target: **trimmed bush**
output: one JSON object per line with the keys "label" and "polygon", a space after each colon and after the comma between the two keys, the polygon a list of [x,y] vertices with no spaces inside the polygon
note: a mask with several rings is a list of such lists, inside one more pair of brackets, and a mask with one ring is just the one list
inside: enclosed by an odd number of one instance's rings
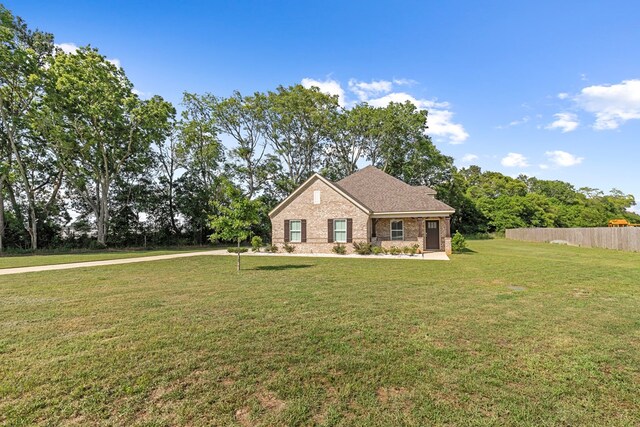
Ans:
{"label": "trimmed bush", "polygon": [[332,248],[332,252],[340,255],[344,255],[347,253],[346,246],[342,244],[338,243]]}
{"label": "trimmed bush", "polygon": [[451,242],[452,246],[452,251],[458,253],[465,251],[467,248],[467,244],[465,239],[463,235],[458,231],[456,231],[456,232],[452,238]]}
{"label": "trimmed bush", "polygon": [[395,246],[392,246],[388,249],[388,253],[392,255],[398,255],[402,253],[402,251],[399,247]]}
{"label": "trimmed bush", "polygon": [[264,249],[268,252],[273,253],[277,253],[279,249],[277,245],[270,244],[272,245],[269,245]]}
{"label": "trimmed bush", "polygon": [[288,253],[293,253],[295,250],[295,246],[291,245],[287,243],[286,242],[283,246],[283,249]]}
{"label": "trimmed bush", "polygon": [[255,252],[259,252],[263,244],[263,241],[261,237],[259,236],[255,236],[251,239],[252,251]]}

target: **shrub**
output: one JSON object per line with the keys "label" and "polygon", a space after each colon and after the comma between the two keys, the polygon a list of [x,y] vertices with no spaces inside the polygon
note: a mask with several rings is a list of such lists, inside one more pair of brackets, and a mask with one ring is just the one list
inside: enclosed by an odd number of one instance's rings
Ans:
{"label": "shrub", "polygon": [[458,253],[463,252],[467,247],[466,241],[463,235],[458,231],[456,231],[456,232],[452,238],[451,242],[452,246],[452,251]]}
{"label": "shrub", "polygon": [[295,250],[295,246],[291,245],[287,243],[286,242],[283,246],[283,249],[288,253],[293,253]]}
{"label": "shrub", "polygon": [[413,256],[420,251],[419,250],[420,245],[419,244],[415,244],[408,247],[408,251],[404,253],[408,253],[411,256]]}
{"label": "shrub", "polygon": [[265,248],[267,252],[273,253],[277,253],[279,249],[277,245],[270,244],[272,245],[269,245]]}
{"label": "shrub", "polygon": [[358,254],[361,255],[370,255],[372,252],[372,247],[371,243],[367,242],[353,242],[354,251]]}
{"label": "shrub", "polygon": [[402,250],[396,246],[392,246],[388,249],[388,253],[392,255],[397,255],[402,253]]}
{"label": "shrub", "polygon": [[230,253],[234,253],[239,254],[248,252],[248,248],[243,247],[237,248],[239,247],[231,247],[226,250]]}
{"label": "shrub", "polygon": [[383,248],[380,246],[373,246],[372,248],[372,252],[375,256],[376,255],[384,254],[385,252],[384,248]]}
{"label": "shrub", "polygon": [[332,252],[341,255],[345,255],[347,251],[346,250],[346,246],[342,244],[338,243],[332,248]]}
{"label": "shrub", "polygon": [[255,252],[259,252],[263,244],[263,241],[261,237],[259,236],[255,236],[251,239],[252,251]]}
{"label": "shrub", "polygon": [[405,246],[401,248],[402,253],[406,255],[409,255],[411,252],[411,247],[409,246]]}
{"label": "shrub", "polygon": [[91,240],[89,243],[89,249],[92,250],[102,250],[107,249],[107,248],[106,244],[100,243],[99,243],[95,240]]}

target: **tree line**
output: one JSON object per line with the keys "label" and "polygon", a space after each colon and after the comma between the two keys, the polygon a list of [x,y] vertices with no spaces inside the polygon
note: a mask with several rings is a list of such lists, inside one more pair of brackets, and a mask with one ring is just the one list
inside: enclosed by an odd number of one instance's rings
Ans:
{"label": "tree line", "polygon": [[347,109],[340,106],[337,98],[298,84],[246,95],[236,91],[226,98],[210,94],[184,93],[179,111],[159,95],[142,100],[123,71],[90,45],[67,54],[55,46],[53,35],[33,29],[0,4],[0,249],[19,249],[190,244],[205,244],[213,232],[210,222],[224,209],[242,199],[250,200],[261,217],[251,234],[269,237],[268,211],[316,171],[335,181],[354,172],[363,164],[372,164],[410,184],[434,186],[440,198],[457,209],[452,226],[464,232],[490,232],[514,226],[601,226],[612,217],[638,218],[625,210],[634,204],[633,196],[614,191],[606,195],[594,189],[575,189],[568,183],[523,177],[515,179],[474,167],[458,170],[450,157],[442,154],[427,135],[428,114],[409,103],[391,103],[385,107],[373,107],[363,102]]}

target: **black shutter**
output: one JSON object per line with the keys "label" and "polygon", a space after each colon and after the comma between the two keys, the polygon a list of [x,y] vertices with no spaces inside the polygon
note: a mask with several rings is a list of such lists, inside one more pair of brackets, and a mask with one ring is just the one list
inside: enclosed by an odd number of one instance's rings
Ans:
{"label": "black shutter", "polygon": [[290,221],[288,220],[284,220],[284,242],[287,243],[289,242],[290,238]]}
{"label": "black shutter", "polygon": [[416,220],[418,227],[418,237],[422,237],[423,233],[422,233],[424,225],[425,225],[425,221],[420,219],[416,219]]}
{"label": "black shutter", "polygon": [[333,229],[333,219],[328,219],[328,241],[329,243],[333,243],[334,242]]}
{"label": "black shutter", "polygon": [[306,221],[307,220],[303,219],[301,221],[301,242],[304,243],[307,241],[307,234],[306,225]]}
{"label": "black shutter", "polygon": [[353,219],[349,218],[347,220],[347,243],[351,243],[352,241],[352,231],[353,233],[352,226],[352,220]]}

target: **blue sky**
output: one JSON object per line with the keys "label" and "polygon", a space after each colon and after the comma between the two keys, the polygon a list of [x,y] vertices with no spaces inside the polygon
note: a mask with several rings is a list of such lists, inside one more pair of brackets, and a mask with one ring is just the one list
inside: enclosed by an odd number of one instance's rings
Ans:
{"label": "blue sky", "polygon": [[244,93],[274,89],[277,85],[304,82],[341,96],[344,106],[364,99],[377,106],[392,100],[411,100],[430,111],[430,133],[440,150],[454,157],[458,166],[474,164],[514,176],[523,173],[545,179],[559,179],[608,191],[615,187],[640,199],[639,153],[640,119],[640,2],[634,1],[412,1],[224,2],[202,1],[167,2],[161,1],[38,1],[22,0],[3,3],[32,26],[54,33],[57,43],[80,46],[90,44],[120,63],[136,87],[143,95],[158,94],[178,105],[183,91],[229,95],[235,88]]}

